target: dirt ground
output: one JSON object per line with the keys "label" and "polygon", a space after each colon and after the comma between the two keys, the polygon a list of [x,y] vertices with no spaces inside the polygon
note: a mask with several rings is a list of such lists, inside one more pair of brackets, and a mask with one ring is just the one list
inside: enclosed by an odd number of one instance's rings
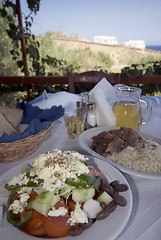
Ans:
{"label": "dirt ground", "polygon": [[93,51],[95,52],[102,51],[105,53],[109,54],[112,59],[113,59],[114,63],[111,69],[114,72],[120,72],[121,69],[132,64],[133,63],[137,63],[139,59],[140,59],[147,56],[153,56],[161,60],[161,52],[147,49],[142,49],[132,48],[121,45],[107,45],[89,42],[78,41],[74,40],[67,40],[59,39],[61,40],[54,39],[54,41],[57,45],[61,45],[63,46],[65,50],[74,49],[84,49],[88,47]]}

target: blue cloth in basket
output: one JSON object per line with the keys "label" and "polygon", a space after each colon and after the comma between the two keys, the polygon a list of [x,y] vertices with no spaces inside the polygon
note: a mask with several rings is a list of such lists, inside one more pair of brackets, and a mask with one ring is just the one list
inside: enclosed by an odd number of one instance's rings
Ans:
{"label": "blue cloth in basket", "polygon": [[41,131],[48,126],[54,121],[58,120],[60,118],[64,115],[64,109],[61,105],[59,106],[53,106],[49,109],[42,110],[38,107],[37,106],[33,106],[29,103],[25,104],[24,102],[20,103],[17,103],[16,106],[18,108],[23,109],[23,118],[21,123],[24,124],[29,124],[28,128],[27,128],[23,134],[17,133],[16,133],[9,135],[5,133],[0,137],[0,143],[4,143],[11,142],[25,138],[29,136],[37,133]]}

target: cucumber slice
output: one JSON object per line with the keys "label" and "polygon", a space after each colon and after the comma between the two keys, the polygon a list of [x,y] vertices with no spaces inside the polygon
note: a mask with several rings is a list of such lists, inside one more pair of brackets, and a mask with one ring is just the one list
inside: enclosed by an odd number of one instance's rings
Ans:
{"label": "cucumber slice", "polygon": [[91,198],[93,198],[95,194],[95,190],[92,186],[92,188],[82,188],[74,189],[72,193],[72,198],[74,202],[84,202]]}
{"label": "cucumber slice", "polygon": [[34,200],[31,200],[27,205],[26,210],[32,210],[33,209],[32,206]]}
{"label": "cucumber slice", "polygon": [[36,199],[33,200],[32,204],[32,208],[42,214],[46,216],[47,216],[49,209],[59,201],[59,195],[57,198],[57,195],[54,195],[54,192],[43,192],[39,194]]}
{"label": "cucumber slice", "polygon": [[60,191],[60,196],[62,196],[66,199],[67,199],[72,190],[72,188],[68,187],[63,187]]}
{"label": "cucumber slice", "polygon": [[96,199],[100,202],[103,202],[108,205],[113,199],[105,190],[104,192],[100,194],[100,196]]}
{"label": "cucumber slice", "polygon": [[21,173],[25,173],[29,171],[33,168],[30,164],[24,164],[21,169]]}
{"label": "cucumber slice", "polygon": [[54,195],[53,198],[52,202],[50,207],[52,207],[60,200],[60,196],[58,195]]}

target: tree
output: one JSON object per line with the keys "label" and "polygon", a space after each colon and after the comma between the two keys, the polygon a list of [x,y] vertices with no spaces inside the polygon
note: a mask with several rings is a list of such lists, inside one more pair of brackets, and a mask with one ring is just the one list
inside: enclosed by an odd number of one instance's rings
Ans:
{"label": "tree", "polygon": [[[40,0],[27,0],[28,6],[30,13],[26,16],[25,14],[24,16],[23,21],[25,40],[26,44],[26,48],[25,48],[27,56],[27,60],[29,68],[28,69],[30,74],[28,75],[47,75],[46,71],[45,70],[45,64],[52,64],[53,62],[53,58],[51,58],[49,62],[49,56],[45,57],[42,58],[39,53],[39,47],[40,45],[38,41],[36,40],[34,35],[32,34],[30,29],[32,25],[33,19],[32,15],[37,13],[39,11],[40,5]],[[14,61],[16,61],[18,68],[22,71],[20,72],[24,72],[24,63],[22,58],[22,54],[21,43],[22,29],[21,29],[17,20],[18,18],[18,11],[16,2],[13,0],[3,0],[1,5],[0,12],[1,17],[6,18],[8,21],[8,28],[6,28],[6,31],[8,35],[12,40],[13,46],[12,50],[10,52]],[[58,60],[54,59],[54,62]],[[60,63],[60,60],[57,62]]]}
{"label": "tree", "polygon": [[[6,31],[8,24],[8,23],[7,19],[0,18],[0,53],[0,75],[16,75],[20,74],[18,70],[14,60],[13,60],[11,56],[10,51],[13,47],[12,42],[8,35],[7,35]],[[2,3],[2,1],[0,1],[0,6]]]}

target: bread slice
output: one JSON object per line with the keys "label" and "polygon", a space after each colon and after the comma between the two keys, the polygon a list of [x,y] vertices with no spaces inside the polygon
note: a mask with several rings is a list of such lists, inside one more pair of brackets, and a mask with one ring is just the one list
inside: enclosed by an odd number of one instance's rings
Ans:
{"label": "bread slice", "polygon": [[0,138],[5,131],[8,135],[10,135],[17,132],[17,131],[6,119],[3,115],[4,114],[0,113]]}
{"label": "bread slice", "polygon": [[1,105],[0,103],[0,113],[4,114],[3,115],[10,124],[16,129],[18,128],[20,123],[21,123],[23,116],[23,110],[18,108],[13,107],[6,105]]}

